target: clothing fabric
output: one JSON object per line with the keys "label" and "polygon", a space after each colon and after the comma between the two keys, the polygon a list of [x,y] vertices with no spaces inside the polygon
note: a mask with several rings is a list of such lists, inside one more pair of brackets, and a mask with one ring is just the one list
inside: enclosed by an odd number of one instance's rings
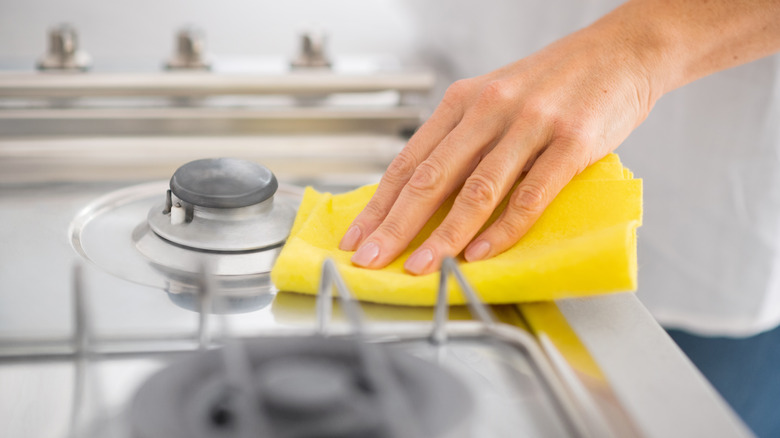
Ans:
{"label": "clothing fabric", "polygon": [[[460,268],[483,300],[489,303],[503,303],[548,300],[630,290],[636,287],[636,228],[641,224],[642,208],[642,186],[620,162],[616,155],[610,154],[574,178],[560,193],[530,230],[512,248],[493,258],[472,262],[460,261]],[[279,290],[317,294],[320,269],[325,258],[332,258],[355,296],[360,300],[401,305],[432,305],[436,303],[439,273],[417,276],[405,273],[403,263],[443,220],[452,206],[453,196],[441,206],[403,254],[385,268],[375,270],[356,267],[350,263],[351,252],[338,249],[339,241],[353,220],[366,205],[376,189],[375,184],[341,195],[322,194],[307,188],[289,237],[277,260],[270,277]],[[454,293],[449,296],[450,304],[461,304],[465,301],[461,294]],[[496,210],[488,224],[500,215],[507,203],[506,198]]]}
{"label": "clothing fabric", "polygon": [[[780,57],[774,56],[706,77],[662,97],[645,122],[617,149],[627,166],[645,181],[645,222],[639,234],[639,298],[662,324],[708,335],[747,336],[775,327],[780,321],[780,136]],[[456,79],[484,74],[539,50],[551,42],[593,22],[619,5],[621,1],[515,0],[449,0],[445,2],[408,2],[410,14],[417,22],[421,58],[436,65],[443,74],[442,83],[447,84]],[[442,89],[432,100],[441,98]]]}
{"label": "clothing fabric", "polygon": [[780,104],[778,58],[774,57],[714,75],[675,91],[661,99],[647,121],[619,149],[647,181],[647,223],[640,245],[640,297],[662,324],[708,335],[748,336],[775,327],[780,321],[780,149]]}
{"label": "clothing fabric", "polygon": [[739,339],[719,337],[701,337],[678,330],[669,330],[669,334],[743,420],[759,438],[773,438],[780,437],[780,415],[777,415],[777,402],[780,398],[780,376],[777,372],[780,368],[780,327],[751,337]]}

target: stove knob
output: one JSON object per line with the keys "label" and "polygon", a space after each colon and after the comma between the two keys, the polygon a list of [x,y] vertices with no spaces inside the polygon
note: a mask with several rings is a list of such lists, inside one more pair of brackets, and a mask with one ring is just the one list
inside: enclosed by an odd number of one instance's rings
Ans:
{"label": "stove knob", "polygon": [[173,70],[207,70],[211,68],[210,63],[206,60],[205,49],[205,35],[203,31],[194,27],[187,27],[182,29],[177,33],[176,40],[176,47],[175,52],[165,65],[166,69]]}
{"label": "stove knob", "polygon": [[331,62],[327,57],[325,51],[326,35],[321,32],[308,31],[300,35],[301,46],[300,53],[296,59],[291,62],[292,68],[331,68]]}
{"label": "stove knob", "polygon": [[89,68],[91,63],[90,57],[86,52],[79,50],[78,43],[78,33],[70,24],[62,24],[57,27],[49,30],[49,41],[48,52],[39,62],[37,66],[39,70],[85,70]]}
{"label": "stove knob", "polygon": [[170,181],[170,188],[173,194],[181,200],[196,206],[211,208],[237,208],[246,207],[257,204],[272,198],[278,187],[278,182],[272,172],[264,166],[250,161],[233,158],[215,158],[197,160],[185,164],[176,170]]}

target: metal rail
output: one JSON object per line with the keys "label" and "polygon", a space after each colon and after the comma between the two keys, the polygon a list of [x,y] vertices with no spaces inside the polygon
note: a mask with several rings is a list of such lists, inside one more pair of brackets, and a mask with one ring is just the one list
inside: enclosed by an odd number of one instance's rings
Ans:
{"label": "metal rail", "polygon": [[284,74],[222,74],[206,72],[182,72],[121,74],[99,73],[78,74],[66,73],[0,73],[0,98],[104,97],[175,96],[197,97],[223,95],[318,95],[338,93],[362,93],[395,90],[401,92],[426,92],[434,86],[435,76],[431,72],[352,74],[307,71]]}

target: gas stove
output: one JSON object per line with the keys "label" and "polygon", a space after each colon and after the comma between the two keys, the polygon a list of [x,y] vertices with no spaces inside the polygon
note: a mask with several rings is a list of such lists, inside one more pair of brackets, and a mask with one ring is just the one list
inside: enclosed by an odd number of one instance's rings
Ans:
{"label": "gas stove", "polygon": [[[105,418],[79,419],[85,383],[76,387],[72,433],[85,436],[103,436],[116,427],[120,436],[165,437],[267,436],[272,437],[497,437],[524,434],[534,436],[613,436],[605,421],[588,397],[574,398],[529,333],[513,325],[499,323],[468,284],[451,258],[443,265],[439,302],[431,322],[392,321],[367,330],[362,313],[332,262],[325,261],[316,306],[316,329],[295,327],[268,330],[248,337],[232,331],[230,314],[258,312],[272,303],[277,292],[268,278],[273,262],[291,227],[300,190],[279,185],[271,170],[257,163],[233,158],[198,159],[177,168],[164,191],[157,183],[127,187],[98,198],[77,214],[70,227],[71,243],[83,259],[118,278],[163,290],[175,305],[198,315],[197,350],[159,350],[157,355],[178,355],[144,382],[107,425]],[[108,350],[98,354],[87,289],[79,267],[74,274],[75,331],[73,356],[86,367],[101,356],[117,354]],[[453,274],[469,298],[470,309],[480,322],[448,321],[447,276]],[[332,285],[337,291],[346,324],[331,329]],[[214,315],[221,315],[218,328],[210,329]],[[150,354],[146,351],[126,351],[122,354]]]}
{"label": "gas stove", "polygon": [[[223,58],[203,54],[200,33],[188,28],[177,34],[177,53],[165,62],[166,72],[85,72],[91,60],[78,50],[73,28],[60,28],[49,38],[53,47],[39,65],[48,72],[0,72],[0,389],[0,436],[17,437],[366,437],[625,437],[751,436],[747,430],[670,340],[632,293],[545,303],[485,306],[451,259],[442,266],[438,305],[434,308],[399,307],[355,302],[333,263],[324,263],[317,298],[276,290],[268,274],[290,228],[304,186],[339,192],[375,181],[427,113],[422,95],[432,88],[434,76],[429,71],[405,70],[385,61],[346,62],[325,52],[322,36],[305,34],[297,57],[249,72],[227,71]],[[454,276],[469,306],[447,308],[449,278]]]}

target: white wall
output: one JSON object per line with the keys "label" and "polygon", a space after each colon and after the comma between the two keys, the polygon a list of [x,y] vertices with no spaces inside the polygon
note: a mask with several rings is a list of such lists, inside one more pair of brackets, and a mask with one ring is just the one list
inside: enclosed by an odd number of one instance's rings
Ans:
{"label": "white wall", "polygon": [[46,48],[46,29],[55,23],[70,22],[78,28],[82,44],[93,56],[96,66],[139,60],[159,62],[173,50],[175,30],[185,24],[196,24],[206,30],[209,51],[219,54],[265,55],[292,55],[297,49],[296,33],[307,25],[316,24],[330,32],[329,46],[333,54],[387,53],[396,54],[409,51],[414,36],[404,3],[392,0],[303,0],[281,1],[226,0],[218,1],[196,0],[0,0],[0,59],[31,65]]}

